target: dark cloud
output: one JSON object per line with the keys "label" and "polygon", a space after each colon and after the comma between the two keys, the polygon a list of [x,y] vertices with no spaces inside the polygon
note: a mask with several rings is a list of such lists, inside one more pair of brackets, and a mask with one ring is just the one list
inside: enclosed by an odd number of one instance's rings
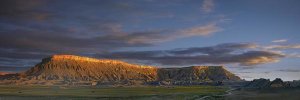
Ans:
{"label": "dark cloud", "polygon": [[44,6],[47,1],[45,0],[25,0],[27,1],[19,0],[1,0],[0,3],[0,18],[4,18],[7,20],[18,21],[22,20],[33,21],[39,21],[48,19],[51,15],[52,14],[48,11],[44,9],[37,9]]}
{"label": "dark cloud", "polygon": [[116,52],[108,54],[102,54],[98,55],[101,57],[110,58],[124,59],[128,60],[129,59],[136,60],[140,60],[153,63],[157,63],[163,65],[185,65],[208,64],[224,64],[237,63],[241,65],[248,66],[267,63],[276,62],[281,58],[286,56],[284,54],[276,52],[268,51],[251,50],[251,48],[254,49],[256,45],[255,44],[243,43],[230,43],[226,44],[222,44],[214,46],[208,47],[189,48],[185,49],[181,49],[158,51],[140,51]]}
{"label": "dark cloud", "polygon": [[[73,33],[73,35],[69,32],[60,28],[53,27],[53,30],[49,31],[47,30],[43,31],[43,28],[39,29],[22,28],[14,30],[2,26],[0,33],[0,45],[1,57],[13,59],[40,59],[53,54],[71,54],[84,55],[90,53],[96,53],[109,52],[118,49],[128,47],[142,47],[155,45],[156,43],[168,41],[179,38],[184,37],[184,33],[177,33],[177,31],[170,32],[158,31],[132,32],[133,33],[119,32],[112,28],[112,34],[104,34],[92,37],[81,37]],[[172,33],[177,34],[176,36],[172,35]],[[205,33],[207,31],[204,29]]]}
{"label": "dark cloud", "polygon": [[170,51],[171,53],[180,54],[189,54],[202,53],[212,55],[221,55],[230,53],[234,51],[239,50],[255,48],[257,47],[257,45],[252,43],[228,43],[224,44],[220,44],[215,46],[208,47],[204,47],[198,48],[200,47],[191,48],[180,50],[174,50]]}
{"label": "dark cloud", "polygon": [[18,59],[4,58],[1,57],[0,60],[1,66],[12,67],[34,67],[32,66],[40,62],[41,60],[42,59],[35,60],[37,59]]}
{"label": "dark cloud", "polygon": [[13,49],[0,49],[0,52],[1,58],[5,58],[16,59],[28,59],[28,60],[33,59],[37,59],[51,55],[46,52],[37,52],[25,51],[21,51]]}
{"label": "dark cloud", "polygon": [[[126,1],[118,2],[118,0],[88,0],[84,1],[64,0],[65,1],[57,0],[1,0],[0,19],[0,65],[11,66],[28,66],[33,65],[41,59],[52,54],[72,54],[83,55],[100,54],[102,57],[144,61],[158,63],[164,65],[183,65],[213,63],[219,64],[226,63],[238,63],[244,65],[252,65],[266,63],[275,61],[284,56],[284,55],[268,51],[250,51],[247,49],[256,48],[255,44],[242,43],[222,44],[210,47],[205,47],[158,51],[121,52],[110,52],[124,48],[137,47],[141,47],[152,46],[162,42],[171,41],[182,38],[201,36],[208,36],[214,33],[222,30],[216,23],[206,22],[208,24],[198,24],[186,27],[180,27],[164,28],[157,28],[155,25],[169,22],[161,22],[156,18],[152,19],[153,15],[165,16],[176,15],[177,19],[170,21],[177,22],[181,16],[183,20],[187,16],[194,16],[193,13],[186,13],[186,10],[181,10],[171,9],[168,7],[185,7],[185,4],[189,4],[199,9],[199,3],[178,1],[147,1],[143,2],[139,0],[135,1]],[[143,26],[143,28],[136,30],[132,28],[134,23],[137,26]],[[211,2],[207,0],[206,4],[208,9],[212,9]],[[153,28],[148,28],[148,24],[152,24]],[[171,18],[169,17],[158,17],[161,18]],[[168,6],[164,5],[168,2]]]}
{"label": "dark cloud", "polygon": [[[32,49],[34,49],[42,51],[47,51],[68,52],[66,51],[73,52],[71,51],[85,52],[89,51],[96,52],[98,49],[100,53],[101,51],[102,50],[109,49],[119,47],[143,46],[147,46],[147,44],[141,43],[129,43],[128,38],[131,38],[130,35],[118,36],[107,36],[109,35],[90,38],[80,38],[69,36],[62,34],[52,33],[54,34],[48,33],[38,33],[22,31],[21,32],[9,33],[1,33],[0,42],[0,47],[4,48],[19,49],[31,49],[27,51],[32,51]],[[95,49],[94,51],[92,50]]]}

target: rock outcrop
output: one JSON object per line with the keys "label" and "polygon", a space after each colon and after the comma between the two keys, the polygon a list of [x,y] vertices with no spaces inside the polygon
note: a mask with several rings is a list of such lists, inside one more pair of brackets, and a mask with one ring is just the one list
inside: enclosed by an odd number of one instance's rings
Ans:
{"label": "rock outcrop", "polygon": [[300,88],[300,80],[294,80],[289,82],[288,81],[288,85],[291,87],[295,87]]}
{"label": "rock outcrop", "polygon": [[244,86],[247,88],[269,88],[270,86],[271,81],[269,79],[265,79],[261,78],[259,79],[255,79],[246,85]]}
{"label": "rock outcrop", "polygon": [[221,66],[196,66],[180,68],[161,68],[149,66],[145,66],[127,63],[122,61],[105,59],[97,59],[85,57],[76,56],[72,55],[53,55],[53,56],[43,59],[42,62],[38,64],[34,67],[23,73],[20,73],[3,77],[0,78],[0,79],[5,80],[14,80],[19,81],[21,80],[28,83],[37,83],[43,82],[45,83],[54,81],[63,84],[72,84],[80,82],[86,82],[95,84],[146,84],[156,82],[165,82],[173,84],[175,82],[183,82],[190,83],[194,81],[232,81],[240,80],[240,78],[231,73]]}
{"label": "rock outcrop", "polygon": [[287,81],[285,82],[279,78],[274,79],[276,80],[270,81],[269,79],[265,79],[261,78],[262,79],[255,79],[247,84],[247,85],[244,86],[244,88],[253,88],[258,89],[273,88],[291,88],[300,87],[300,81]]}
{"label": "rock outcrop", "polygon": [[278,88],[283,87],[287,87],[285,83],[283,82],[284,81],[279,78],[277,78],[271,82],[270,85],[271,88]]}

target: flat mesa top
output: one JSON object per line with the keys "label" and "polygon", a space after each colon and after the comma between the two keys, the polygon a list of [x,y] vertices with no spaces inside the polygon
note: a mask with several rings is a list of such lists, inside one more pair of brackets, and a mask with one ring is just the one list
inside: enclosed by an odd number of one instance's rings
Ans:
{"label": "flat mesa top", "polygon": [[[121,61],[117,60],[105,59],[100,59],[85,57],[73,55],[67,55],[61,54],[63,55],[53,55],[50,57],[44,59],[42,60],[49,61],[63,61],[72,60],[79,61],[94,62],[109,63],[122,63],[126,64],[124,63],[128,64],[128,63]],[[209,69],[214,68],[224,68],[224,66],[190,66],[193,68],[211,68]],[[154,66],[141,66],[139,67],[150,68],[154,68]],[[169,68],[172,69],[174,68]]]}
{"label": "flat mesa top", "polygon": [[[129,64],[129,63],[124,62],[119,60],[106,59],[102,59],[92,58],[79,56],[73,55],[51,55],[53,56],[43,59],[43,61],[67,61],[71,60],[88,62],[94,62],[105,63],[118,64],[116,63],[120,64],[119,63],[125,64]],[[133,65],[132,66],[147,68],[154,68],[153,66],[149,66],[139,65],[131,64],[129,65]]]}
{"label": "flat mesa top", "polygon": [[58,61],[69,60],[83,61],[94,62],[105,62],[103,63],[108,62],[123,62],[121,61],[106,59],[98,59],[94,58],[84,57],[73,55],[54,55],[45,59],[49,60],[54,61],[60,60]]}

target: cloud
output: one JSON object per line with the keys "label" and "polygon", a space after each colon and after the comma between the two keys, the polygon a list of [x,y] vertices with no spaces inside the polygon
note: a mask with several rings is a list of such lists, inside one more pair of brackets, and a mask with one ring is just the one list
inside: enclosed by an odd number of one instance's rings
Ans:
{"label": "cloud", "polygon": [[201,8],[204,12],[208,13],[213,11],[214,7],[214,5],[215,5],[213,0],[203,0],[203,2]]}
{"label": "cloud", "polygon": [[278,43],[287,42],[289,40],[285,39],[280,39],[278,40],[274,40],[271,42]]}
{"label": "cloud", "polygon": [[286,56],[293,58],[300,58],[300,54],[295,52],[294,53],[290,53]]}
{"label": "cloud", "polygon": [[[177,39],[198,36],[205,36],[214,32],[218,32],[218,27],[213,24],[184,29],[180,29],[171,31],[147,31],[135,32],[129,33],[124,31],[120,26],[113,24],[105,24],[100,26],[98,27],[104,30],[103,32],[109,32],[110,34],[93,35],[87,36],[82,36],[79,34],[75,34],[74,30],[70,31],[61,27],[48,27],[52,30],[45,30],[44,28],[37,26],[32,31],[31,26],[27,27],[17,28],[16,30],[10,29],[6,26],[0,28],[3,31],[0,31],[0,55],[5,58],[19,60],[34,59],[38,60],[45,57],[49,56],[53,54],[69,54],[86,55],[92,53],[98,53],[107,52],[115,50],[122,48],[137,47],[144,47],[156,45],[158,43],[170,41]],[[4,63],[12,63],[15,61],[8,61],[0,63],[0,65],[4,65]],[[10,65],[13,66],[20,66],[20,64]]]}
{"label": "cloud", "polygon": [[189,28],[175,30],[169,31],[171,30],[159,31],[140,32],[136,32],[131,34],[123,35],[119,36],[120,39],[125,39],[129,42],[127,43],[149,43],[149,44],[153,43],[170,41],[182,38],[193,37],[198,36],[202,37],[203,36],[213,35],[211,34],[221,31],[221,27],[220,29],[216,24],[212,23],[209,23],[205,25],[196,26]]}
{"label": "cloud", "polygon": [[237,60],[242,62],[241,65],[251,66],[252,65],[262,64],[269,63],[278,62],[280,58],[285,57],[285,55],[280,53],[268,51],[248,51],[248,52],[241,54],[237,56],[236,55],[237,59],[241,59],[239,60]]}
{"label": "cloud", "polygon": [[204,26],[199,26],[186,29],[180,31],[175,34],[176,37],[185,37],[200,36],[206,36],[211,35],[211,34],[222,30],[218,27],[217,27],[215,23],[210,23]]}
{"label": "cloud", "polygon": [[286,72],[300,72],[300,69],[281,69],[277,71]]}
{"label": "cloud", "polygon": [[[54,28],[52,33],[50,30],[49,32],[41,30],[32,30],[28,29],[8,30],[3,28],[3,30],[0,35],[0,48],[20,49],[25,48],[29,49],[29,48],[48,51],[75,51],[86,52],[91,50],[88,48],[92,48],[101,51],[108,49],[127,47],[152,46],[154,43],[161,42],[170,41],[181,38],[197,36],[204,36],[218,31],[218,27],[209,23],[208,25],[195,27],[195,28],[182,29],[173,31],[148,31],[127,33],[122,30],[116,29],[114,25],[112,28],[106,28],[105,32],[110,32],[113,34],[105,34],[92,37],[80,37],[72,33],[65,30],[61,30],[60,28]],[[109,26],[104,26],[107,27]]]}
{"label": "cloud", "polygon": [[239,73],[243,73],[241,74],[246,73],[254,73],[252,72],[247,71],[245,72],[236,72]]}
{"label": "cloud", "polygon": [[198,52],[212,55],[217,55],[230,53],[234,51],[245,49],[253,49],[257,47],[257,45],[253,43],[225,43],[223,44],[219,44],[215,46],[203,47],[185,48],[187,49],[174,50],[170,51],[171,53],[180,54],[189,54],[200,53]]}
{"label": "cloud", "polygon": [[[30,0],[23,1],[19,0],[1,0],[0,19],[0,53],[1,57],[0,61],[0,65],[11,66],[26,66],[33,65],[42,58],[55,54],[73,54],[86,56],[96,53],[105,53],[126,48],[139,47],[146,47],[156,45],[163,42],[192,37],[201,37],[213,35],[213,34],[222,30],[216,23],[210,23],[192,24],[183,28],[178,28],[177,26],[170,28],[158,27],[153,25],[164,23],[166,22],[156,21],[156,17],[161,18],[169,18],[173,22],[181,24],[182,23],[181,19],[187,19],[187,16],[193,16],[197,13],[189,13],[192,15],[184,15],[175,10],[170,10],[170,7],[180,8],[192,3],[195,4],[195,2],[178,1],[174,2],[164,1],[157,1],[144,5],[140,5],[146,3],[140,2],[128,1],[120,2],[109,0],[77,2],[65,0],[66,1]],[[208,8],[213,5],[213,1],[205,1],[205,8]],[[153,24],[148,30],[149,20]],[[141,27],[136,30],[133,24]],[[199,8],[199,5],[190,5],[195,7]],[[161,10],[154,10],[153,7],[160,9]],[[170,18],[173,15],[176,20]],[[136,20],[140,20],[142,22],[136,22]],[[190,9],[186,9],[186,11],[190,11]],[[155,21],[152,21],[154,16]],[[162,20],[165,21],[171,21],[169,20]],[[169,27],[170,25],[165,26]]]}
{"label": "cloud", "polygon": [[253,79],[255,77],[243,75],[238,75],[243,79]]}
{"label": "cloud", "polygon": [[285,54],[269,51],[264,51],[250,50],[254,48],[255,48],[255,44],[245,43],[227,43],[225,44],[220,44],[215,46],[203,47],[198,47],[182,49],[167,50],[155,51],[139,51],[135,52],[131,51],[115,52],[107,54],[100,54],[98,55],[99,57],[119,59],[132,60],[137,60],[147,62],[154,63],[166,66],[175,65],[177,66],[182,65],[186,65],[209,64],[235,64],[235,63],[239,64],[243,66],[251,66],[255,65],[276,62],[280,60],[278,59],[285,57]]}
{"label": "cloud", "polygon": [[8,19],[15,20],[17,19],[20,20],[24,19],[29,20],[33,20],[38,21],[46,19],[49,17],[50,17],[50,12],[44,10],[36,9],[44,5],[47,2],[44,0],[28,0],[24,1],[16,0],[1,0],[0,3],[0,8],[1,6],[0,13],[1,17],[4,17]]}
{"label": "cloud", "polygon": [[41,61],[41,59],[38,60],[34,59],[35,60],[29,59],[18,59],[6,58],[0,57],[0,60],[1,66],[14,67],[31,67]]}
{"label": "cloud", "polygon": [[300,45],[298,44],[290,44],[288,45],[270,45],[263,48],[267,49],[300,49]]}

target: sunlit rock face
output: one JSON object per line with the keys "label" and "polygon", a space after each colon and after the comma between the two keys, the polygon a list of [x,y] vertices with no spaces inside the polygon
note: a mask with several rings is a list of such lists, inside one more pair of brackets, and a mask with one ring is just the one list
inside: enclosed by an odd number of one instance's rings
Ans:
{"label": "sunlit rock face", "polygon": [[161,68],[150,66],[143,66],[134,64],[130,64],[122,61],[116,60],[103,59],[99,59],[69,55],[53,55],[53,56],[43,59],[41,63],[38,64],[34,67],[25,72],[14,75],[5,79],[14,80],[27,80],[39,82],[44,81],[52,81],[73,82],[80,81],[97,83],[98,84],[108,84],[115,83],[126,84],[130,83],[135,84],[135,83],[144,84],[151,82],[162,81],[199,81],[217,81],[232,80],[230,81],[240,80],[239,76],[236,76],[228,71],[222,66],[197,66],[178,68]]}
{"label": "sunlit rock face", "polygon": [[91,58],[77,56],[69,55],[54,55],[54,56],[47,58],[43,59],[43,61],[28,71],[27,70],[26,74],[30,79],[47,80],[85,80],[92,81],[90,80],[101,81],[109,81],[132,80],[145,80],[149,81],[156,80],[156,72],[157,68],[155,67],[143,66],[132,64],[126,63],[121,61],[113,60],[109,60],[103,59],[103,60]]}

